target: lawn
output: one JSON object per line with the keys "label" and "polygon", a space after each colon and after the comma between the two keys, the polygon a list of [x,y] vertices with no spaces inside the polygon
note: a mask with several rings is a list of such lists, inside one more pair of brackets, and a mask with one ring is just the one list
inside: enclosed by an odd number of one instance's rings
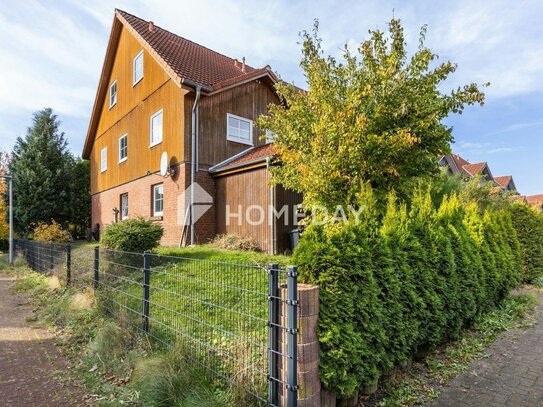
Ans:
{"label": "lawn", "polygon": [[[156,248],[151,256],[150,292],[149,301],[149,337],[159,346],[167,347],[177,342],[191,349],[194,355],[218,376],[223,376],[228,380],[249,380],[248,387],[255,393],[262,394],[266,386],[267,354],[268,275],[265,268],[270,263],[279,263],[283,269],[290,259],[284,256],[271,256],[263,253],[219,250],[207,245],[183,249],[168,247]],[[120,320],[138,330],[142,328],[143,254],[129,254],[101,249],[100,264],[100,292],[101,305]],[[73,253],[73,280],[89,284],[92,278],[94,245],[82,244],[75,247]]]}

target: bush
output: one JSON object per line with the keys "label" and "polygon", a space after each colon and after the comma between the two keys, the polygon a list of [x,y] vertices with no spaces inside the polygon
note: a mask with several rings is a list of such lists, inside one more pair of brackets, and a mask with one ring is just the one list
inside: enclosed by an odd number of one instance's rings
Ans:
{"label": "bush", "polygon": [[511,206],[511,218],[520,243],[521,251],[521,259],[523,266],[523,281],[528,282],[532,282],[543,277],[543,214],[542,214],[526,204],[516,203]]}
{"label": "bush", "polygon": [[33,233],[33,240],[46,242],[65,243],[71,242],[72,238],[70,234],[67,230],[63,229],[60,224],[53,220],[50,224],[45,223],[41,222],[34,228]]}
{"label": "bush", "polygon": [[150,250],[158,246],[163,235],[163,230],[162,226],[152,221],[141,218],[134,218],[107,226],[101,238],[101,244],[105,247],[109,249],[138,253]]}
{"label": "bush", "polygon": [[292,259],[299,268],[301,281],[319,285],[321,302],[318,331],[321,348],[320,373],[324,386],[346,397],[354,394],[359,387],[373,383],[383,371],[404,363],[410,356],[448,340],[458,338],[463,327],[473,322],[482,314],[495,308],[520,280],[522,270],[519,241],[507,208],[487,202],[472,202],[465,205],[455,191],[438,199],[432,195],[432,185],[420,185],[413,191],[409,206],[398,203],[393,193],[389,195],[385,213],[380,216],[372,199],[364,198],[360,205],[365,208],[363,219],[351,219],[346,223],[334,223],[331,218],[320,224],[309,224]]}
{"label": "bush", "polygon": [[215,237],[211,244],[213,246],[220,249],[230,250],[253,251],[260,251],[261,249],[255,239],[248,236],[244,237],[239,236],[234,234],[223,234]]}

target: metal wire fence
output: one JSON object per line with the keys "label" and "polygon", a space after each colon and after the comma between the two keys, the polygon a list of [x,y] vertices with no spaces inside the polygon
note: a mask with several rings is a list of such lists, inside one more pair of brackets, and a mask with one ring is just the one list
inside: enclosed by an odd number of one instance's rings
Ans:
{"label": "metal wire fence", "polygon": [[[275,264],[261,265],[228,262],[189,257],[159,255],[152,253],[132,253],[87,246],[72,250],[70,246],[17,240],[16,248],[18,253],[26,258],[30,267],[41,273],[55,272],[72,286],[84,290],[94,288],[100,308],[134,331],[146,334],[150,340],[164,347],[181,346],[195,362],[202,366],[214,380],[221,382],[236,392],[242,405],[264,405],[272,406],[287,405],[279,400],[288,400],[288,406],[295,406],[297,389],[296,376],[296,268],[282,268]],[[279,292],[281,286],[288,286],[289,295],[283,299]],[[288,343],[280,344],[283,332],[287,333]]]}

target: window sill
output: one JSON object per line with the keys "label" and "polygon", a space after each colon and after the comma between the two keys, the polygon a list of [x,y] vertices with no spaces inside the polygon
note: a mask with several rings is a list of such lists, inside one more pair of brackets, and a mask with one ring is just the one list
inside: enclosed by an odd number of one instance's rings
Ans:
{"label": "window sill", "polygon": [[163,215],[161,214],[157,214],[155,215],[150,217],[150,220],[153,221],[163,221]]}
{"label": "window sill", "polygon": [[116,106],[117,102],[115,102],[115,103],[109,106],[109,110],[110,110],[114,107]]}
{"label": "window sill", "polygon": [[127,160],[127,156],[126,158],[119,160],[118,163],[119,164],[125,163]]}
{"label": "window sill", "polygon": [[101,170],[100,173],[108,172],[107,171],[107,169],[103,169],[105,170]]}
{"label": "window sill", "polygon": [[153,144],[150,144],[149,147],[150,149],[155,147],[161,144],[162,144],[162,140]]}
{"label": "window sill", "polygon": [[143,80],[143,76],[140,78],[135,82],[134,81],[132,87],[134,87],[140,82]]}
{"label": "window sill", "polygon": [[254,143],[249,141],[245,141],[238,139],[227,138],[227,141],[230,142],[251,146],[254,146]]}

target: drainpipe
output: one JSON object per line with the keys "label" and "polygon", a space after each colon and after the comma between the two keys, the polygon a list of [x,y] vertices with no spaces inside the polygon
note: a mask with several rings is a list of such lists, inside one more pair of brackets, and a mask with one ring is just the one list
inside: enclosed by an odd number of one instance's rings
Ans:
{"label": "drainpipe", "polygon": [[[276,236],[276,220],[274,215],[275,203],[275,185],[270,185],[270,193],[269,198],[270,200],[270,204],[268,208],[269,213],[270,233],[270,254],[275,256]],[[270,160],[269,156],[266,160],[266,166],[269,178],[270,172]]]}
{"label": "drainpipe", "polygon": [[191,176],[190,199],[190,244],[191,246],[195,244],[194,212],[195,190],[195,176],[198,169],[198,141],[199,125],[198,121],[199,103],[201,92],[201,86],[198,85],[195,87],[196,93],[194,104],[192,110],[192,130],[191,153]]}

